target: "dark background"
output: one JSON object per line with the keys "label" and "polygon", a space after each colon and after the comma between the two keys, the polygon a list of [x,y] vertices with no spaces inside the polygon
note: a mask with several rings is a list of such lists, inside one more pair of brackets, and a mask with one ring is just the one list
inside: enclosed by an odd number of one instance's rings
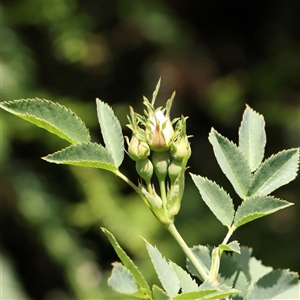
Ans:
{"label": "dark background", "polygon": [[[299,147],[299,1],[170,1],[128,1],[124,0],[96,1],[71,0],[49,1],[22,1],[6,0],[1,3],[1,101],[36,97],[48,99],[70,107],[89,126],[93,141],[102,142],[96,115],[95,102],[96,96],[111,105],[124,127],[124,135],[131,134],[125,127],[129,104],[142,113],[142,95],[150,97],[159,77],[163,78],[157,105],[163,105],[175,88],[177,93],[170,117],[188,116],[188,134],[193,135],[191,140],[193,153],[189,163],[191,172],[215,180],[233,195],[237,206],[239,201],[215,160],[207,137],[211,126],[236,143],[238,129],[246,103],[265,116],[267,137],[266,157],[283,149]],[[184,266],[184,257],[178,247],[134,193],[121,181],[105,171],[48,164],[38,158],[68,146],[64,141],[16,117],[1,111],[1,228],[2,290],[7,299],[109,299],[118,297],[106,285],[113,260],[119,260],[98,227],[103,226],[113,232],[121,244],[135,261],[151,284],[157,282],[140,235],[157,246],[165,256]],[[296,204],[294,206],[241,227],[232,237],[253,248],[253,255],[266,265],[300,272],[299,257],[299,178],[272,194]],[[188,175],[181,211],[176,220],[177,227],[189,245],[202,244],[218,245],[227,232],[203,203]],[[137,183],[133,163],[126,158],[121,170]]]}

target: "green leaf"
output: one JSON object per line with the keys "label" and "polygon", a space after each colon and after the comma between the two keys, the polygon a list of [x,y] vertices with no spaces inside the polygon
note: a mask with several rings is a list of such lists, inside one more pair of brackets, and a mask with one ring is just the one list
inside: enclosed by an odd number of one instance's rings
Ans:
{"label": "green leaf", "polygon": [[130,258],[129,258],[125,252],[118,243],[113,235],[107,229],[103,228],[101,228],[101,229],[107,237],[117,254],[120,259],[126,268],[128,269],[138,285],[140,286],[140,290],[151,298],[152,293],[151,292],[150,288],[147,282],[137,267]]}
{"label": "green leaf", "polygon": [[236,290],[230,288],[230,287],[223,285],[216,285],[210,281],[205,281],[198,289],[197,291],[187,292],[182,293],[173,298],[175,300],[187,300],[206,299],[219,299],[237,292]]}
{"label": "green leaf", "polygon": [[244,154],[247,159],[249,163],[251,172],[255,171],[259,166],[263,159],[266,142],[265,124],[264,117],[255,111],[247,105],[243,115],[243,117],[239,131],[239,147]]}
{"label": "green leaf", "polygon": [[60,104],[43,99],[26,99],[3,102],[0,103],[0,107],[5,110],[48,131],[73,144],[90,141],[90,137],[89,132],[82,120],[73,112]]}
{"label": "green leaf", "polygon": [[208,300],[224,298],[230,295],[234,294],[238,292],[238,290],[234,289],[229,286],[223,284],[219,284],[217,285],[214,283],[210,281],[206,281],[200,286],[200,290],[210,290],[215,289],[217,290],[213,293],[207,296],[203,297],[203,299]]}
{"label": "green leaf", "polygon": [[105,103],[98,99],[96,99],[97,109],[98,120],[100,125],[101,131],[106,148],[113,158],[114,164],[117,168],[120,166],[124,158],[124,141],[121,126],[119,121],[114,114],[113,110]]}
{"label": "green leaf", "polygon": [[250,288],[252,288],[257,281],[266,274],[272,271],[273,269],[272,267],[264,266],[261,261],[256,259],[255,257],[251,257],[249,260],[247,267],[247,269],[249,273],[250,278],[249,283]]}
{"label": "green leaf", "polygon": [[[257,282],[249,292],[247,299],[251,300],[264,299],[288,299],[286,298],[282,298],[282,294],[298,285],[298,275],[287,270],[274,270],[265,275],[257,281]],[[299,299],[299,290],[295,289],[295,293],[291,299]]]}
{"label": "green leaf", "polygon": [[[250,287],[254,285],[254,284],[258,279],[273,270],[272,269],[271,267],[264,266],[261,261],[257,260],[255,257],[251,257],[252,253],[252,249],[247,247],[241,247],[241,254],[233,253],[232,257],[237,264],[238,262],[238,266],[235,267],[235,270],[239,270],[239,269],[244,273],[246,277]],[[221,261],[221,271],[223,272],[222,266],[225,264]],[[224,255],[222,258],[225,257]],[[229,269],[229,265],[228,268],[226,269]],[[230,266],[232,265],[231,263]]]}
{"label": "green leaf", "polygon": [[163,287],[167,294],[171,297],[173,297],[178,294],[180,287],[180,282],[178,277],[171,267],[163,257],[157,248],[153,246],[145,240],[146,246],[150,257],[156,272]]}
{"label": "green leaf", "polygon": [[126,267],[125,267],[120,263],[116,262],[112,264],[113,268],[111,276],[108,280],[108,285],[118,292],[128,294],[133,294],[139,291],[137,284],[133,277]]}
{"label": "green leaf", "polygon": [[245,276],[243,267],[245,265],[247,269],[249,261],[248,258],[243,265],[243,266],[239,263],[236,258],[244,257],[245,252],[243,246],[240,250],[241,254],[237,254],[235,251],[232,256],[224,252],[221,258],[221,261],[219,273],[219,282],[228,286],[231,286],[240,292],[232,296],[232,299],[240,300],[245,299],[248,292],[249,285],[247,277]]}
{"label": "green leaf", "polygon": [[154,284],[152,288],[153,292],[153,300],[170,300],[169,296],[166,294],[164,290],[159,287],[155,285]]}
{"label": "green leaf", "polygon": [[202,197],[204,201],[210,209],[218,219],[224,226],[230,227],[233,221],[234,217],[234,211],[233,202],[229,195],[220,187],[214,182],[206,178],[198,176],[191,173],[190,174]]}
{"label": "green leaf", "polygon": [[[207,274],[209,274],[211,263],[211,251],[212,251],[211,247],[201,246],[203,245],[199,245],[191,248],[191,250],[201,265],[204,269]],[[187,267],[191,274],[197,277],[201,280],[203,280],[203,278],[201,276],[190,261],[187,258]]]}
{"label": "green leaf", "polygon": [[239,206],[236,212],[234,223],[236,227],[238,227],[256,219],[260,218],[292,205],[294,204],[271,196],[263,196],[255,195],[250,197]]}
{"label": "green leaf", "polygon": [[173,270],[177,275],[179,279],[181,288],[183,293],[197,291],[199,288],[198,284],[196,283],[186,271],[179,266],[173,262],[170,261],[169,264]]}
{"label": "green leaf", "polygon": [[238,253],[240,253],[240,249],[239,244],[237,241],[233,241],[228,244],[220,244],[219,247],[221,250],[226,251],[230,251]]}
{"label": "green leaf", "polygon": [[244,273],[240,270],[236,270],[231,277],[224,278],[221,276],[219,276],[219,281],[224,284],[231,286],[232,286],[239,291],[238,293],[233,295],[231,298],[232,299],[240,300],[243,299],[247,299],[246,296],[248,292],[249,284]]}
{"label": "green leaf", "polygon": [[52,163],[73,165],[86,167],[99,168],[114,172],[118,169],[114,165],[113,160],[111,156],[105,148],[99,144],[93,143],[81,143],[83,144],[72,145],[66,148],[42,158],[45,160]]}
{"label": "green leaf", "polygon": [[273,299],[292,299],[299,299],[300,297],[300,283],[298,280],[298,283],[290,286],[290,288],[288,288],[284,291],[279,294],[278,296],[274,296]]}
{"label": "green leaf", "polygon": [[[196,291],[192,292],[182,293],[172,299],[177,300],[189,300],[206,299],[219,299],[219,295],[218,297],[215,293],[219,293],[217,289],[208,289],[206,290]],[[214,294],[214,296],[212,298],[208,296],[212,294]],[[207,296],[209,297],[204,297]]]}
{"label": "green leaf", "polygon": [[252,180],[248,195],[258,194],[263,195],[269,194],[278,188],[288,183],[294,179],[297,175],[299,160],[299,149],[291,149],[287,150],[284,150],[272,156],[263,163],[255,173]]}
{"label": "green leaf", "polygon": [[240,149],[232,142],[218,133],[213,127],[209,135],[209,140],[213,147],[214,153],[218,163],[220,167],[223,172],[227,177],[231,183],[235,190],[238,195],[243,199],[247,196],[247,194],[250,184],[251,177],[251,173],[249,165],[244,155]]}

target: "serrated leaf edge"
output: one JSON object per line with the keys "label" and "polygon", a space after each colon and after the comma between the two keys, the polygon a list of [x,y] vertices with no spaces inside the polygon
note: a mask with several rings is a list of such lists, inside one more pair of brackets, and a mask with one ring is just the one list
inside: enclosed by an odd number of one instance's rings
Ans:
{"label": "serrated leaf edge", "polygon": [[[107,103],[103,101],[98,98],[96,98],[96,104],[97,108],[96,113],[97,111],[97,116],[99,123],[101,131],[105,145],[105,148],[108,150],[112,157],[115,165],[118,168],[124,159],[124,153],[125,149],[124,146],[124,142],[122,130],[120,123],[115,114],[111,106]],[[103,134],[102,123],[100,120],[99,114],[98,111],[98,102],[99,102],[108,108],[108,109],[112,114],[113,118],[117,121],[116,123],[119,130],[120,137],[122,137],[122,141],[123,157],[121,163],[117,163],[115,158],[114,155],[112,155],[110,150],[107,144],[106,138]]]}
{"label": "serrated leaf edge", "polygon": [[[234,214],[235,212],[232,198],[229,193],[226,190],[225,191],[223,187],[219,185],[214,181],[205,177],[191,173],[189,174],[192,176],[199,177],[203,179],[204,179],[210,183],[214,184],[228,196],[231,201],[231,207],[233,210],[233,216],[230,224],[229,225],[225,224],[219,220],[224,226],[230,227],[234,219]],[[200,194],[203,199],[202,194],[199,189]],[[206,204],[209,208],[211,210],[209,206]],[[202,200],[206,203],[204,200],[204,199]],[[198,188],[197,185],[196,187]]]}
{"label": "serrated leaf edge", "polygon": [[[248,168],[249,174],[251,174],[249,163],[243,152],[241,150],[234,142],[230,140],[226,137],[221,134],[215,129],[212,127],[210,132],[209,133],[209,140],[210,142],[210,138],[214,131],[214,133],[215,133],[227,141],[233,146],[234,146],[244,159],[246,164]],[[251,180],[251,175],[249,181],[247,190],[244,192],[240,184],[239,184],[238,185],[241,192],[242,190],[243,194],[244,195],[239,195],[240,194],[236,191],[234,185],[234,189],[238,195],[243,199],[247,196],[247,193],[249,189]],[[233,185],[225,173],[223,171],[220,165],[219,165],[222,171],[230,182]],[[237,175],[235,176],[236,182],[238,182],[239,183]],[[233,172],[232,172],[234,175],[236,174]],[[212,144],[213,148],[215,147]],[[220,163],[217,160],[218,164]],[[244,197],[241,197],[242,196]]]}
{"label": "serrated leaf edge", "polygon": [[260,215],[262,215],[261,216],[250,221],[243,223],[239,225],[235,223],[235,221],[236,215],[239,210],[240,206],[243,205],[244,202],[238,207],[235,214],[234,221],[235,228],[237,228],[247,223],[255,220],[260,218],[271,214],[278,211],[279,210],[286,208],[292,205],[294,205],[294,203],[272,196],[268,195],[259,195],[255,194],[248,198],[247,198],[246,202],[249,198],[254,197],[266,197],[271,198],[275,200],[277,200],[281,202],[284,202],[288,205],[281,208],[273,210],[267,213],[261,212],[257,212],[251,213],[239,220],[243,220],[244,218],[248,218],[249,216]]}
{"label": "serrated leaf edge", "polygon": [[[128,268],[123,265],[122,263],[118,262],[113,262],[112,264],[113,268],[111,274],[107,280],[108,285],[114,290],[120,293],[128,295],[133,295],[139,291],[139,287],[137,283],[131,273],[128,269]],[[127,293],[122,291],[122,292],[114,288],[115,287],[110,284],[110,283],[114,275],[114,273],[116,269],[115,270],[115,265],[119,265],[123,267],[128,273],[128,275],[130,275],[134,281],[136,285],[137,291],[133,293]]]}
{"label": "serrated leaf edge", "polygon": [[[79,143],[74,140],[70,137],[70,136],[66,134],[57,127],[50,123],[44,119],[35,116],[35,115],[27,113],[22,113],[16,112],[12,109],[9,108],[2,104],[9,104],[18,102],[22,102],[37,101],[46,102],[47,104],[54,105],[63,109],[75,117],[79,122],[85,130],[89,139],[90,140],[91,140],[90,133],[84,122],[82,120],[77,114],[70,109],[63,105],[56,102],[54,102],[50,100],[38,98],[26,98],[24,99],[18,99],[10,101],[4,101],[0,102],[0,107],[5,110],[17,116],[26,116],[36,118],[34,119],[40,120],[50,125],[54,128],[55,128],[65,136],[69,139],[66,139],[73,144],[77,144]],[[54,134],[56,133],[51,133]]]}
{"label": "serrated leaf edge", "polygon": [[[153,260],[148,247],[149,245],[157,250],[160,255],[162,258],[167,264],[174,275],[177,279],[179,287],[180,287],[180,279],[179,279],[177,274],[172,268],[169,264],[165,257],[162,254],[154,244],[154,246],[145,239],[142,237],[146,245],[148,253],[149,253],[150,258],[155,270],[158,277],[162,285],[163,285],[163,283],[161,279],[159,274],[157,273],[157,269],[155,264]],[[167,294],[169,293],[166,290]],[[171,296],[170,294],[169,296]],[[173,295],[172,297],[174,297]]]}
{"label": "serrated leaf edge", "polygon": [[[288,182],[284,184],[285,185],[287,184],[296,178],[299,168],[299,150],[300,148],[294,147],[296,148],[285,149],[274,154],[273,154],[262,162],[253,175],[251,180],[248,192],[249,193],[251,189],[252,185],[253,182],[256,177],[255,176],[260,169],[264,167],[269,161],[278,155],[279,155],[282,153],[294,150],[297,150],[298,154],[298,162],[297,167],[295,171],[295,177]],[[261,185],[259,189],[254,192],[256,193],[246,196],[249,197],[256,195],[261,195],[257,192],[261,187]],[[277,188],[279,188],[283,185],[282,185]],[[276,187],[275,191],[277,189]],[[263,195],[265,194],[261,194]],[[265,186],[265,183],[264,184]]]}
{"label": "serrated leaf edge", "polygon": [[86,162],[97,163],[101,162],[104,165],[111,166],[115,171],[119,170],[114,166],[116,165],[112,164],[98,160],[90,160],[86,159],[80,160],[63,160],[63,162],[59,162],[54,160],[48,159],[49,156],[52,156],[64,151],[70,148],[86,144],[91,144],[99,146],[106,150],[108,155],[112,156],[111,155],[107,150],[106,148],[105,148],[100,144],[93,142],[87,142],[83,143],[79,143],[75,145],[71,145],[69,146],[52,153],[47,155],[48,156],[40,157],[44,160],[48,162],[59,164],[64,164],[80,162]]}
{"label": "serrated leaf edge", "polygon": [[[227,248],[222,250],[227,251],[235,252],[239,254],[241,254],[240,248],[240,244],[237,240],[233,240],[235,241],[232,241],[227,244],[220,244],[219,246],[220,250],[222,248]],[[238,250],[234,249],[230,246],[233,243],[236,242],[238,246],[239,249]]]}
{"label": "serrated leaf edge", "polygon": [[[257,170],[261,164],[261,161],[260,164],[258,166],[253,169],[251,169],[250,163],[244,153],[241,149],[240,147],[240,143],[241,129],[245,114],[246,114],[247,110],[247,109],[252,111],[253,113],[262,118],[264,127],[265,127],[266,123],[263,114],[260,113],[255,110],[247,104],[246,103],[246,107],[244,111],[242,116],[242,120],[238,129],[239,142],[238,147],[241,150],[245,157],[248,162],[249,166],[251,172],[253,172]],[[262,156],[262,161],[263,159],[265,154],[266,138],[266,133],[264,130],[264,135],[265,139],[263,151]]]}
{"label": "serrated leaf edge", "polygon": [[[136,281],[140,289],[144,290],[147,295],[151,295],[151,291],[149,286],[142,273],[123,249],[118,242],[115,237],[110,231],[103,227],[99,227],[108,239],[113,248],[125,267],[128,269],[130,268],[126,266],[129,261],[130,266],[134,268],[134,275],[133,272],[129,270],[133,277]],[[120,256],[119,256],[118,251],[119,251],[123,252],[121,253],[126,257],[127,261],[125,264]],[[142,284],[138,283],[140,280]],[[112,238],[113,242],[112,244],[111,240]]]}

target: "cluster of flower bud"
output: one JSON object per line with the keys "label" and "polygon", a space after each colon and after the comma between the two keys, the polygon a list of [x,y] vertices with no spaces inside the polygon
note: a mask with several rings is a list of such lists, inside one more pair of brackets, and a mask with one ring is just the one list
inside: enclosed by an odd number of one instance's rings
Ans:
{"label": "cluster of flower bud", "polygon": [[[155,110],[154,105],[160,84],[160,80],[153,94],[151,103],[145,96],[143,104],[147,107],[142,116],[137,113],[130,106],[130,116],[128,116],[129,123],[127,126],[132,130],[132,136],[130,140],[126,137],[128,148],[128,154],[130,158],[136,162],[136,169],[138,174],[146,183],[148,187],[151,186],[151,180],[154,172],[159,182],[165,181],[168,174],[169,182],[168,190],[171,191],[174,184],[181,184],[176,178],[185,171],[187,161],[191,154],[191,150],[186,131],[186,117],[177,118],[171,121],[170,116],[170,110],[175,96],[174,92],[164,108],[160,107]],[[178,200],[180,208],[181,196]],[[182,180],[184,180],[184,176],[181,176]],[[153,190],[153,194],[156,192]]]}

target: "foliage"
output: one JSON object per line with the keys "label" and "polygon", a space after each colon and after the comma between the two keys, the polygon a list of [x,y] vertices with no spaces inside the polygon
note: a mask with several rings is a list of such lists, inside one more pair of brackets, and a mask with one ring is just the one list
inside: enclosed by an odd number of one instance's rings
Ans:
{"label": "foliage", "polygon": [[[276,299],[283,294],[295,295],[299,283],[297,274],[286,270],[275,270],[264,267],[268,272],[258,273],[260,268],[253,259],[243,253],[250,254],[250,250],[246,248],[241,249],[237,241],[229,242],[231,235],[242,225],[292,205],[292,203],[270,196],[271,192],[295,179],[297,175],[299,159],[299,149],[284,150],[272,156],[263,162],[266,139],[263,117],[247,106],[244,113],[239,132],[239,147],[212,128],[209,139],[219,166],[232,185],[242,202],[235,212],[232,197],[216,183],[199,175],[190,174],[204,201],[219,221],[228,228],[228,232],[222,243],[214,248],[199,246],[189,248],[175,227],[174,220],[180,209],[180,203],[183,196],[186,166],[191,154],[191,150],[186,133],[186,117],[170,120],[170,110],[175,94],[167,101],[166,108],[153,108],[160,85],[159,80],[150,103],[144,96],[144,103],[147,108],[143,116],[131,110],[130,122],[129,126],[132,131],[132,140],[127,139],[129,146],[129,155],[136,163],[136,170],[144,181],[137,186],[118,170],[124,158],[124,146],[120,124],[109,105],[96,99],[98,119],[105,145],[90,142],[90,136],[83,122],[72,112],[64,107],[47,100],[33,99],[18,100],[0,103],[1,108],[53,133],[74,144],[43,158],[49,162],[104,169],[113,173],[122,179],[136,191],[158,220],[173,236],[186,255],[189,271],[203,283],[198,285],[186,271],[173,262],[167,262],[158,249],[146,241],[146,247],[162,287],[153,285],[152,291],[142,274],[108,230],[103,229],[123,264],[114,263],[112,275],[107,283],[118,292],[142,299],[219,299],[225,297],[241,299],[256,299],[262,297]],[[148,159],[150,151],[137,151],[130,146],[133,140],[136,145],[148,145],[152,152],[152,160]],[[157,178],[159,190],[159,195],[152,180],[153,170]],[[176,173],[170,169],[171,161],[179,167]],[[250,269],[262,276],[253,276],[247,271]],[[224,251],[233,253],[232,257]]]}
{"label": "foliage", "polygon": [[[149,93],[160,75],[164,78],[158,101],[165,99],[175,87],[178,95],[172,111],[173,116],[188,115],[187,133],[192,134],[193,152],[189,161],[189,172],[213,179],[231,194],[237,209],[239,201],[213,158],[213,153],[206,137],[211,126],[230,139],[236,142],[236,126],[246,102],[264,115],[267,123],[268,144],[265,157],[282,150],[299,146],[298,64],[297,25],[297,2],[237,3],[201,3],[197,6],[188,2],[168,1],[134,1],[123,5],[124,1],[94,1],[63,0],[56,2],[11,1],[3,0],[1,4],[3,46],[1,65],[2,74],[1,101],[34,97],[52,99],[71,109],[81,117],[89,129],[93,141],[103,144],[95,111],[95,97],[105,99],[114,110],[122,125],[126,124],[128,104],[140,110],[139,94]],[[26,122],[2,111],[0,143],[1,151],[1,248],[10,259],[12,268],[18,276],[13,278],[15,283],[22,286],[29,299],[75,299],[85,298],[114,299],[118,297],[106,284],[110,269],[110,264],[116,257],[105,236],[100,233],[99,226],[109,228],[142,271],[148,282],[156,282],[153,268],[149,267],[143,241],[137,236],[142,235],[157,245],[162,253],[171,253],[172,260],[184,267],[184,257],[172,239],[133,192],[112,173],[99,169],[49,164],[37,159],[67,146],[68,142],[37,128]],[[299,246],[296,241],[299,232],[298,203],[299,178],[290,184],[272,193],[275,197],[295,202],[295,206],[250,223],[235,232],[234,239],[254,247],[253,254],[267,265],[299,271]],[[198,243],[217,245],[225,234],[226,227],[213,217],[203,201],[197,201],[200,194],[187,173],[181,210],[176,219],[177,228],[191,246]],[[129,178],[138,179],[126,155],[121,168]],[[124,134],[128,135],[128,129],[123,127]]]}

